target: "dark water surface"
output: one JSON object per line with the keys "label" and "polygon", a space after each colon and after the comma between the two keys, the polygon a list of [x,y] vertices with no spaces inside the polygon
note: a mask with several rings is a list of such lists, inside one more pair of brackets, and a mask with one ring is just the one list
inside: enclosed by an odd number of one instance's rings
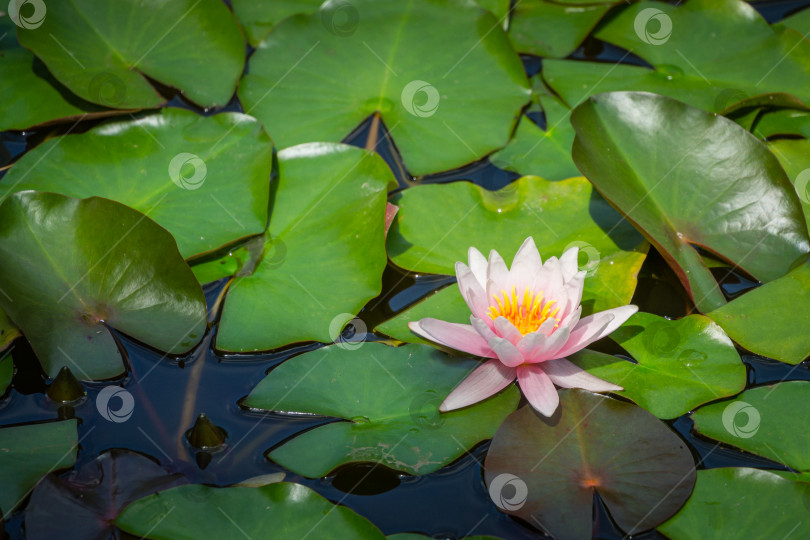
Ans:
{"label": "dark water surface", "polygon": [[[104,450],[123,447],[151,456],[172,472],[181,472],[194,482],[225,486],[254,476],[285,471],[264,457],[264,452],[303,431],[335,420],[322,417],[255,412],[241,408],[239,403],[272,368],[293,355],[324,346],[313,342],[267,354],[223,355],[209,347],[216,324],[196,350],[182,358],[167,357],[118,333],[130,367],[127,377],[119,381],[85,384],[88,396],[74,407],[57,407],[44,394],[48,384],[28,344],[22,338],[14,344],[12,354],[17,369],[11,389],[0,402],[0,427],[73,416],[79,419],[79,448],[77,468],[95,459]],[[489,443],[483,443],[449,466],[433,474],[414,478],[380,466],[363,464],[343,467],[330,477],[312,480],[288,472],[286,479],[307,485],[328,499],[350,507],[380,527],[384,533],[419,532],[438,538],[458,538],[473,534],[488,534],[508,539],[541,538],[545,536],[516,519],[500,513],[491,501],[483,481],[482,464]],[[370,329],[442,286],[455,286],[453,277],[410,274],[389,264],[383,276],[383,294],[370,302],[359,316]],[[633,302],[643,311],[679,318],[691,311],[691,305],[675,275],[656,252],[651,252],[642,268]],[[413,180],[404,167],[391,140],[382,129],[376,147],[395,172],[401,189],[413,184],[469,180],[488,189],[500,189],[519,176],[499,169],[484,160],[448,173]],[[739,466],[786,469],[781,465],[692,434],[692,421],[687,415],[667,423],[686,441],[700,468]],[[202,412],[227,431],[226,449],[212,454],[194,452],[183,435],[191,426],[180,419],[186,402],[194,398],[193,417]],[[787,380],[810,380],[808,365],[791,366],[744,352],[749,387]],[[102,387],[120,383],[135,398],[133,417],[122,423],[109,422],[96,410],[95,399]],[[40,143],[44,137],[67,131],[69,125],[22,133],[7,132],[0,134],[0,167],[16,160],[25,150]],[[752,3],[771,22],[810,4],[807,0]],[[744,276],[720,270],[714,273],[728,299],[758,285]],[[572,57],[617,61],[625,52],[589,39]],[[597,496],[595,503],[594,537],[604,539],[622,538]],[[12,539],[23,539],[23,511],[17,511],[5,526]],[[368,121],[346,139],[348,143],[366,147],[369,130]],[[241,109],[236,100],[218,111],[200,111],[176,95],[169,104],[207,113]],[[210,308],[225,282],[221,281],[204,287]],[[527,57],[523,60],[530,75],[540,69],[540,59]],[[624,352],[612,343],[600,343],[600,349],[615,354]],[[188,390],[192,372],[200,375],[196,393]],[[99,122],[87,121],[73,131],[84,131]],[[654,531],[633,538],[664,538]],[[54,537],[62,536],[59,523],[54,523]],[[540,125],[545,121],[540,113],[531,118]],[[366,340],[384,339],[369,333]]]}

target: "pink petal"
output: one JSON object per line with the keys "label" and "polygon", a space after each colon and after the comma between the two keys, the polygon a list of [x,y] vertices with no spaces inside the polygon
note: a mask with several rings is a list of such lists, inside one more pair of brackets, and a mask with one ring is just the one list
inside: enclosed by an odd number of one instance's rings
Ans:
{"label": "pink petal", "polygon": [[565,345],[558,353],[558,357],[565,357],[610,334],[631,316],[638,311],[638,307],[633,305],[627,305],[600,312],[581,319]]}
{"label": "pink petal", "polygon": [[553,383],[549,377],[540,366],[534,365],[528,366],[524,365],[517,368],[517,376],[519,385],[523,393],[533,408],[545,416],[549,417],[554,413],[558,406],[559,402],[559,397],[556,389]]}
{"label": "pink petal", "polygon": [[570,329],[575,328],[578,324],[580,319],[582,308],[581,306],[577,306],[577,308],[570,313],[564,318],[561,321],[559,325],[561,327],[565,327]]}
{"label": "pink petal", "polygon": [[470,320],[473,327],[484,340],[488,342],[491,338],[497,337],[491,327],[492,321],[488,316],[482,319],[475,316],[476,315],[471,315]]}
{"label": "pink petal", "polygon": [[[569,339],[570,333],[569,327],[561,327],[549,336],[542,334],[533,333],[528,335],[518,344],[518,348],[522,354],[526,363],[532,364],[546,361],[557,357],[558,351],[563,348]],[[532,340],[526,341],[532,335]],[[525,345],[522,344],[527,341]]]}
{"label": "pink petal", "polygon": [[516,369],[504,366],[497,358],[486,362],[477,368],[469,375],[448,395],[438,409],[444,412],[464,407],[482,400],[498,392],[512,382],[516,375]]}
{"label": "pink petal", "polygon": [[561,310],[560,314],[562,318],[566,318],[580,305],[584,289],[584,283],[586,275],[586,271],[579,271],[570,280],[565,283],[564,287],[568,302],[565,310]]}
{"label": "pink petal", "polygon": [[515,367],[525,362],[524,358],[515,345],[514,345],[508,340],[498,337],[494,337],[487,342],[491,348],[495,353],[501,362],[510,367]]}
{"label": "pink petal", "polygon": [[470,247],[468,251],[468,259],[469,267],[472,272],[481,286],[482,290],[486,290],[487,276],[487,268],[488,266],[486,258],[474,247]]}
{"label": "pink petal", "polygon": [[561,387],[568,388],[580,388],[595,392],[621,391],[623,388],[592,375],[564,358],[560,358],[543,363],[542,368],[555,384]]}
{"label": "pink petal", "polygon": [[565,282],[571,280],[578,271],[578,258],[579,248],[574,246],[565,251],[559,259],[561,271]]}
{"label": "pink petal", "polygon": [[499,316],[494,321],[495,332],[501,337],[508,340],[513,344],[517,345],[518,343],[523,337],[520,331],[508,320],[504,316]]}
{"label": "pink petal", "polygon": [[487,343],[472,326],[444,321],[431,318],[424,318],[419,321],[408,323],[409,328],[418,335],[447,347],[478,356],[493,358],[497,356]]}

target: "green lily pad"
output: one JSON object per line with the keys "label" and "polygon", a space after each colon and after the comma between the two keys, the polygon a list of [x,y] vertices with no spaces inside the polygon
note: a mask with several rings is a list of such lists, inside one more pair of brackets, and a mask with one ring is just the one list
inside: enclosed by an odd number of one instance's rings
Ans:
{"label": "green lily pad", "polygon": [[513,256],[526,238],[531,235],[540,248],[542,257],[558,256],[576,241],[592,264],[617,252],[643,248],[643,240],[640,234],[594,191],[593,186],[583,177],[554,182],[529,176],[521,178],[497,191],[490,191],[468,182],[420,185],[401,192],[392,202],[401,208],[388,236],[387,247],[390,258],[397,265],[408,270],[441,274],[454,274],[456,261],[466,261],[468,248],[473,246],[485,253],[494,248],[506,258]]}
{"label": "green lily pad", "polygon": [[768,147],[777,158],[793,184],[801,203],[807,225],[810,231],[810,139],[777,139],[767,143]]}
{"label": "green lily pad", "polygon": [[78,445],[77,434],[77,420],[71,420],[14,426],[0,429],[0,475],[3,479],[3,488],[0,492],[0,510],[5,521],[11,513],[22,501],[42,476],[57,469],[71,466],[75,463]]}
{"label": "green lily pad", "polygon": [[810,472],[810,457],[807,452],[810,436],[805,427],[810,410],[810,381],[789,381],[748,389],[731,401],[720,402],[701,407],[693,415],[696,430],[701,434],[786,465],[799,471]]}
{"label": "green lily pad", "polygon": [[131,534],[156,540],[197,540],[201,538],[233,539],[246,537],[279,540],[303,537],[368,540],[386,538],[371,522],[346,507],[334,505],[306,486],[283,482],[254,488],[248,487],[215,488],[197,484],[179,486],[141,499],[128,506],[114,522],[118,527]]}
{"label": "green lily pad", "polygon": [[264,239],[263,256],[251,274],[234,279],[226,296],[216,341],[218,349],[230,351],[266,350],[305,340],[334,341],[341,328],[331,328],[336,318],[346,314],[355,314],[381,291],[381,276],[386,264],[385,247],[385,217],[387,187],[395,182],[390,169],[376,153],[337,143],[313,143],[285,149],[278,154],[279,176],[272,195],[270,222]]}
{"label": "green lily pad", "polygon": [[[635,291],[639,270],[646,257],[646,243],[636,251],[619,251],[600,260],[592,275],[586,277],[584,287],[582,301],[582,317],[598,312],[629,304]],[[456,285],[450,285],[426,297],[401,313],[377,326],[375,330],[401,341],[436,345],[418,336],[408,328],[408,323],[430,317],[450,322],[469,324],[471,312]],[[581,269],[588,269],[589,261]]]}
{"label": "green lily pad", "polygon": [[582,351],[571,358],[574,363],[598,377],[623,387],[625,391],[619,392],[660,418],[671,419],[682,415],[701,404],[738,393],[746,386],[747,371],[732,342],[719,326],[703,315],[691,315],[678,320],[668,320],[649,313],[637,313],[609,336],[636,359],[637,364],[609,355],[587,350]]}
{"label": "green lily pad", "polygon": [[512,16],[509,29],[509,36],[517,51],[545,57],[564,58],[573,52],[583,41],[612,6],[609,2],[590,5],[571,5],[543,0],[524,0],[516,4]]}
{"label": "green lily pad", "polygon": [[5,350],[15,339],[21,335],[19,330],[15,324],[11,321],[6,312],[2,309],[0,309],[0,351]]}
{"label": "green lily pad", "polygon": [[[298,13],[313,13],[325,0],[276,0],[269,2],[258,2],[254,0],[232,0],[232,6],[234,14],[244,30],[249,44],[254,47],[258,46],[262,40],[276,24],[285,18]],[[348,31],[356,24],[355,15],[356,11],[348,1],[341,2],[337,1],[331,18],[338,27]]]}
{"label": "green lily pad", "polygon": [[330,11],[341,2],[326,2],[316,14],[291,16],[274,27],[251,57],[249,69],[239,87],[239,97],[246,110],[272,129],[274,139],[282,148],[310,141],[340,141],[371,115],[378,114],[388,128],[410,172],[417,176],[454,168],[479,159],[507,143],[522,106],[529,100],[528,83],[519,58],[493,15],[463,0],[392,2],[354,0],[349,4],[356,12],[356,24],[345,31],[324,22],[336,13]]}
{"label": "green lily pad", "polygon": [[628,65],[550,59],[543,62],[543,79],[573,108],[595,93],[632,90],[652,92],[668,96],[709,111],[725,113],[742,105],[751,106],[755,104],[791,106],[810,102],[810,42],[805,42],[794,30],[768,25],[752,7],[740,0],[698,0],[679,6],[656,2],[641,2],[632,4],[599,28],[594,37],[622,47],[646,60],[653,68]]}
{"label": "green lily pad", "polygon": [[695,480],[695,467],[691,453],[683,441],[664,424],[643,409],[634,405],[581,390],[564,390],[559,393],[561,406],[552,418],[542,417],[527,405],[510,415],[495,434],[485,460],[485,478],[493,501],[502,511],[522,518],[534,526],[539,525],[558,540],[583,540],[592,538],[593,494],[598,493],[617,525],[630,535],[655,527],[673,515],[689,497]]}
{"label": "green lily pad", "polygon": [[0,397],[4,394],[12,381],[14,373],[14,368],[13,359],[9,351],[0,352]]}
{"label": "green lily pad", "polygon": [[573,162],[571,151],[575,133],[569,121],[571,110],[541,84],[535,84],[535,92],[541,92],[537,97],[545,114],[547,129],[543,130],[524,115],[521,119],[514,137],[505,147],[490,156],[490,161],[498,167],[525,175],[535,175],[554,181],[581,175]]}
{"label": "green lily pad", "polygon": [[124,370],[118,347],[107,326],[112,327],[146,344],[174,354],[187,352],[201,339],[206,326],[206,306],[201,288],[177,250],[174,240],[167,232],[144,215],[121,204],[102,198],[77,199],[57,194],[28,191],[9,196],[0,206],[0,287],[8,296],[0,295],[0,304],[25,335],[48,375],[53,378],[65,364],[82,379],[104,379],[120,375]]}
{"label": "green lily pad", "polygon": [[779,109],[767,112],[759,116],[753,131],[755,135],[763,139],[780,135],[797,135],[803,137],[810,137],[810,113],[802,110],[790,109]]}
{"label": "green lily pad", "polygon": [[145,7],[137,0],[110,2],[103,0],[75,0],[70,2],[54,2],[42,7],[43,17],[39,23],[17,29],[18,40],[45,63],[54,77],[82,99],[105,106],[124,109],[156,107],[165,101],[147,79],[177,88],[190,100],[204,107],[225,105],[233,94],[244,65],[244,43],[238,24],[228,8],[219,0],[178,0]]}
{"label": "green lily pad", "polygon": [[77,117],[84,115],[96,116],[104,109],[74,96],[50,74],[44,64],[29,51],[21,47],[16,36],[16,27],[7,13],[0,12],[0,78],[3,82],[0,92],[0,131],[11,130],[20,130],[58,119]]}
{"label": "green lily pad", "polygon": [[775,26],[783,26],[797,31],[801,34],[805,36],[810,32],[810,9],[804,9],[783,19]]}
{"label": "green lily pad", "polygon": [[181,254],[187,258],[207,252],[243,237],[262,232],[266,226],[270,176],[272,168],[272,142],[256,119],[242,114],[227,113],[204,118],[185,109],[165,108],[155,115],[101,125],[85,133],[52,138],[24,155],[9,171],[0,184],[0,197],[23,190],[51,191],[79,198],[98,196],[118,201],[146,214],[174,236]]}
{"label": "green lily pad", "polygon": [[[757,138],[732,121],[662,96],[638,92],[614,92],[593,97],[573,111],[571,120],[577,133],[573,149],[574,161],[602,194],[642,231],[667,260],[700,310],[709,311],[726,304],[722,292],[694,246],[699,246],[723,259],[730,261],[761,281],[771,281],[785,274],[795,262],[807,254],[810,241],[798,197],[777,160]],[[730,158],[744,153],[746,160]]]}
{"label": "green lily pad", "polygon": [[775,539],[802,538],[810,536],[810,521],[806,520],[810,501],[810,492],[804,484],[781,478],[772,472],[749,468],[733,468],[729,467],[698,471],[694,493],[678,514],[657,529],[673,540],[688,540],[705,537],[708,531],[720,538],[731,540],[745,540],[755,538],[771,538]]}
{"label": "green lily pad", "polygon": [[805,263],[779,279],[747,292],[724,306],[706,314],[713,320],[738,344],[755,353],[791,364],[798,364],[810,355],[810,263]]}
{"label": "green lily pad", "polygon": [[521,394],[513,384],[497,395],[476,405],[448,413],[438,413],[439,405],[455,386],[481,363],[470,358],[453,358],[429,346],[413,345],[394,347],[376,343],[356,343],[332,346],[294,357],[273,370],[248,396],[245,405],[253,408],[318,414],[345,419],[307,431],[289,440],[268,454],[272,460],[296,473],[312,478],[323,476],[342,464],[354,462],[374,462],[415,475],[431,473],[458,458],[478,442],[490,438],[505,417],[514,410]]}

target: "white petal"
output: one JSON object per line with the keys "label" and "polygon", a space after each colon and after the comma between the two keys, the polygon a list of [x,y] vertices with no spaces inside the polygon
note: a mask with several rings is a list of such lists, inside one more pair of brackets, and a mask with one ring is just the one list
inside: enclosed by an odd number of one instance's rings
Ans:
{"label": "white petal", "polygon": [[463,324],[453,323],[431,318],[424,318],[419,321],[408,323],[409,327],[412,331],[425,338],[450,348],[469,353],[473,355],[491,358],[495,358],[496,354],[487,343],[472,326]]}
{"label": "white petal", "polygon": [[631,316],[638,311],[638,307],[633,305],[627,305],[604,311],[582,318],[572,331],[569,340],[559,352],[559,357],[565,357],[608,335],[621,325]]}
{"label": "white petal", "polygon": [[571,314],[580,305],[584,289],[584,283],[587,271],[579,271],[570,280],[565,283],[565,294],[567,295],[568,303],[565,311],[561,311],[561,316],[564,318]]}
{"label": "white petal", "polygon": [[512,382],[516,376],[516,370],[503,365],[496,358],[486,362],[477,368],[469,375],[448,395],[438,409],[444,412],[464,407],[482,400],[498,392]]}
{"label": "white petal", "polygon": [[501,291],[506,290],[510,292],[511,288],[508,281],[509,273],[503,259],[496,251],[492,250],[489,256],[486,291],[487,295],[487,299],[490,305],[497,306],[497,303],[493,297],[494,295],[501,296]]}
{"label": "white petal", "polygon": [[582,307],[577,305],[577,308],[570,313],[563,319],[561,321],[559,325],[561,327],[565,327],[571,329],[576,328],[579,322],[581,315]]}
{"label": "white petal", "polygon": [[470,247],[468,251],[468,259],[469,267],[479,283],[482,290],[486,290],[487,274],[487,261],[483,254],[474,247]]}
{"label": "white petal", "polygon": [[559,404],[559,397],[557,391],[548,375],[547,376],[539,365],[525,366],[517,367],[517,376],[519,385],[523,393],[533,408],[545,416],[550,417],[555,411]]}
{"label": "white petal", "polygon": [[523,337],[520,331],[508,320],[504,316],[499,316],[494,321],[494,325],[496,334],[516,345]]}
{"label": "white petal", "polygon": [[571,280],[578,271],[578,258],[579,248],[574,246],[565,251],[559,259],[561,271],[565,282]]}
{"label": "white petal", "polygon": [[524,363],[524,358],[519,351],[516,346],[509,341],[499,337],[494,337],[488,341],[489,346],[495,353],[502,363],[510,367],[514,367]]}
{"label": "white petal", "polygon": [[536,274],[542,267],[541,259],[532,237],[528,237],[521,246],[514,258],[509,273],[509,280],[516,288],[517,292],[520,296],[526,288],[531,288]]}
{"label": "white petal", "polygon": [[595,392],[621,391],[623,388],[592,375],[564,358],[546,361],[542,364],[542,368],[556,385],[565,388],[580,388]]}

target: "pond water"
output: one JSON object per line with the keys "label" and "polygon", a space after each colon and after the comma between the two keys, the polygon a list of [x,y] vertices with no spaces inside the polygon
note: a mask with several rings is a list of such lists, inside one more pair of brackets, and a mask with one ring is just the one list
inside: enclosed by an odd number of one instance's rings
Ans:
{"label": "pond water", "polygon": [[[267,354],[224,355],[213,350],[208,339],[184,358],[170,358],[118,334],[130,368],[122,386],[133,396],[135,407],[132,418],[121,424],[104,419],[95,406],[96,396],[108,383],[84,383],[88,396],[76,406],[57,407],[44,395],[48,384],[28,344],[20,338],[13,346],[12,355],[17,369],[10,392],[0,401],[0,426],[54,419],[54,415],[80,418],[77,469],[111,448],[127,448],[151,456],[167,469],[186,475],[193,482],[222,486],[260,475],[285,471],[264,457],[264,452],[303,431],[335,420],[321,417],[252,412],[240,406],[240,401],[274,367],[292,355],[324,346],[310,343]],[[433,474],[413,478],[381,466],[359,465],[344,467],[329,477],[312,480],[288,472],[286,479],[306,485],[328,499],[350,507],[376,524],[384,533],[419,532],[438,538],[458,538],[472,534],[486,534],[513,539],[544,537],[534,529],[502,513],[491,503],[482,475],[482,462],[488,446],[485,442],[449,466]],[[389,264],[383,276],[383,293],[365,307],[359,316],[369,329],[400,312],[428,294],[444,286],[455,286],[453,277],[409,274]],[[658,254],[651,252],[642,268],[633,302],[643,311],[677,318],[687,313],[691,304],[674,274]],[[668,423],[687,443],[701,468],[732,466],[786,469],[780,464],[701,438],[691,432],[692,422],[685,415]],[[202,412],[228,433],[225,449],[211,454],[195,452],[183,435],[191,425],[183,415],[184,408],[192,411],[192,419]],[[468,180],[494,191],[516,179],[519,175],[498,169],[485,160],[452,172],[421,178],[420,183]],[[753,355],[742,355],[748,370],[748,386],[785,380],[810,380],[807,365],[796,367]],[[23,133],[0,133],[3,150],[1,166],[12,161],[47,135],[66,131],[70,126]],[[401,189],[413,184],[383,129],[377,151],[392,165]],[[755,2],[754,6],[771,22],[810,3],[806,1]],[[615,61],[625,53],[590,39],[572,57]],[[623,538],[597,498],[593,536],[605,539]],[[716,272],[728,299],[757,285],[742,275]],[[22,507],[5,525],[11,539],[24,539]],[[369,133],[368,122],[347,138],[347,142],[365,147]],[[225,284],[223,280],[204,287],[210,309]],[[524,58],[530,75],[540,69],[538,58]],[[169,104],[201,111],[176,96]],[[99,122],[87,121],[73,132],[84,131]],[[228,107],[207,113],[240,109],[235,99]],[[655,531],[634,538],[664,538]],[[53,523],[54,538],[60,535],[62,523]],[[609,344],[599,344],[604,352],[617,353]],[[541,114],[531,118],[542,127],[544,120]],[[385,339],[369,333],[365,340]],[[644,63],[632,57],[625,62]]]}

